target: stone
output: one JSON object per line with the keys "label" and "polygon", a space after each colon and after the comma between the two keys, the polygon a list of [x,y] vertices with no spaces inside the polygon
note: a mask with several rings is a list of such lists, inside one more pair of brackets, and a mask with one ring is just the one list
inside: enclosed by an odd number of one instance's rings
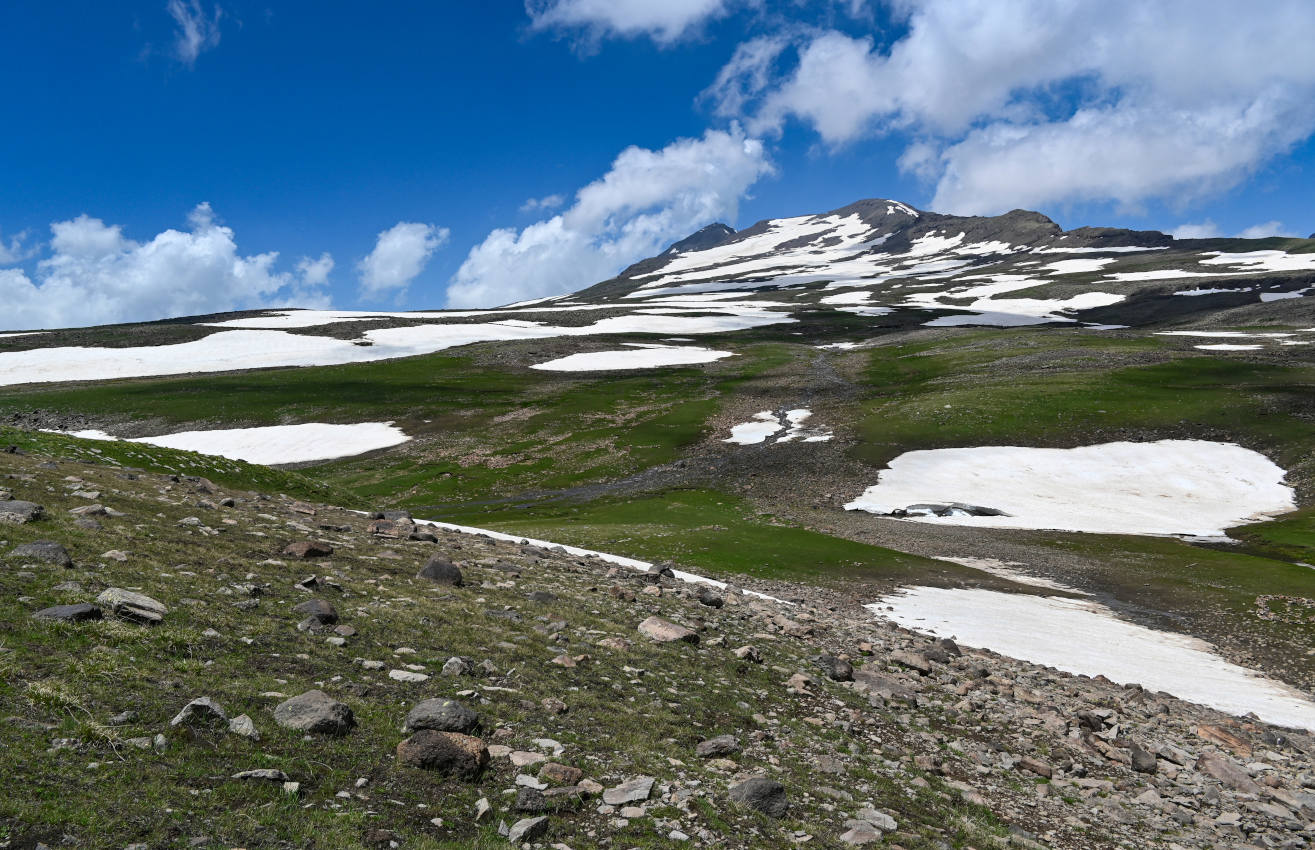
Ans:
{"label": "stone", "polygon": [[304,559],[328,557],[333,554],[334,549],[331,544],[321,541],[299,541],[287,545],[282,551],[282,555]]}
{"label": "stone", "polygon": [[865,846],[869,844],[877,843],[882,840],[883,833],[868,822],[859,820],[846,821],[847,830],[838,837],[842,843],[852,846]]}
{"label": "stone", "polygon": [[890,660],[899,665],[915,670],[922,675],[929,675],[932,669],[931,662],[924,654],[901,650],[896,650],[889,655]]}
{"label": "stone", "polygon": [[546,834],[549,825],[547,816],[539,816],[519,820],[512,825],[507,835],[509,843],[516,845],[539,838]]}
{"label": "stone", "polygon": [[96,603],[118,617],[146,625],[156,625],[162,622],[169,609],[161,603],[147,595],[115,587],[111,587],[103,591],[97,598]]}
{"label": "stone", "polygon": [[467,778],[477,778],[489,764],[489,751],[481,739],[458,733],[423,729],[398,744],[397,756],[400,763],[410,766]]}
{"label": "stone", "polygon": [[697,599],[700,604],[716,609],[724,608],[725,602],[724,597],[713,588],[704,586],[698,590]]}
{"label": "stone", "polygon": [[537,590],[527,594],[527,599],[533,602],[546,604],[557,601],[558,597],[550,592],[541,590]]}
{"label": "stone", "polygon": [[1130,746],[1131,765],[1133,770],[1140,773],[1153,774],[1157,772],[1158,768],[1158,761],[1156,756],[1139,745],[1134,743]]}
{"label": "stone", "polygon": [[247,714],[242,714],[232,719],[229,723],[229,732],[254,741],[260,740],[260,735],[251,718]]}
{"label": "stone", "polygon": [[1218,780],[1229,787],[1242,792],[1260,795],[1262,791],[1261,787],[1255,782],[1251,778],[1244,768],[1230,761],[1218,753],[1206,752],[1200,755],[1196,763],[1197,770]]}
{"label": "stone", "polygon": [[238,780],[257,780],[283,782],[288,782],[290,777],[280,769],[256,769],[243,771],[233,775],[232,778]]}
{"label": "stone", "polygon": [[414,706],[408,714],[403,725],[403,732],[411,733],[424,729],[447,732],[470,733],[479,727],[480,723],[479,715],[473,710],[454,700],[443,698],[425,699]]}
{"label": "stone", "polygon": [[202,726],[222,724],[226,724],[228,719],[224,709],[219,704],[209,697],[200,697],[189,702],[170,721],[170,727],[177,727],[182,725],[193,726]]}
{"label": "stone", "polygon": [[317,689],[303,693],[276,706],[274,713],[275,723],[284,728],[318,734],[343,735],[356,725],[352,710],[346,705],[331,698],[322,691]]}
{"label": "stone", "polygon": [[538,772],[538,778],[554,784],[573,786],[578,784],[584,776],[582,769],[553,762],[545,762]]}
{"label": "stone", "polygon": [[73,562],[66,549],[59,543],[47,540],[42,540],[16,546],[9,554],[10,558],[23,558],[68,568],[73,566]]}
{"label": "stone", "polygon": [[739,751],[740,747],[738,740],[734,735],[724,734],[703,741],[696,745],[696,755],[701,758],[713,758],[729,756]]}
{"label": "stone", "polygon": [[441,669],[442,675],[452,677],[467,675],[472,673],[473,667],[469,660],[461,657],[453,656],[446,661]]}
{"label": "stone", "polygon": [[790,807],[784,786],[779,782],[763,777],[753,777],[730,787],[729,797],[736,803],[755,810],[774,818],[784,817]]}
{"label": "stone", "polygon": [[898,827],[897,822],[889,815],[885,813],[869,807],[865,807],[857,812],[856,819],[866,822],[885,832],[894,832]]}
{"label": "stone", "polygon": [[653,615],[640,623],[638,627],[638,631],[653,641],[661,643],[684,642],[695,644],[699,643],[699,637],[694,631]]}
{"label": "stone", "polygon": [[78,604],[61,605],[49,607],[36,612],[32,615],[34,618],[70,622],[80,622],[90,620],[98,620],[102,618],[102,612],[100,608],[88,603],[76,603]]}
{"label": "stone", "polygon": [[846,660],[830,655],[821,655],[816,660],[817,665],[832,681],[845,682],[853,680],[853,666]]}
{"label": "stone", "polygon": [[761,654],[757,648],[751,645],[745,645],[734,650],[733,653],[738,659],[755,663],[762,663],[762,658]]}
{"label": "stone", "polygon": [[1026,771],[1047,779],[1053,778],[1053,767],[1047,763],[1039,759],[1029,756],[1024,756],[1015,763],[1015,769]]}
{"label": "stone", "polygon": [[44,508],[38,504],[22,500],[5,500],[0,502],[0,523],[13,524],[23,524],[41,519],[44,513]]}
{"label": "stone", "polygon": [[425,564],[417,574],[417,578],[423,578],[440,585],[458,587],[463,586],[464,582],[462,572],[456,564],[445,558],[438,556],[434,556]]}
{"label": "stone", "polygon": [[603,793],[603,803],[614,806],[647,800],[651,794],[655,779],[648,776],[639,776],[626,781],[612,788],[606,789]]}
{"label": "stone", "polygon": [[322,626],[334,625],[338,620],[338,615],[333,605],[326,600],[320,599],[312,599],[293,606],[292,611],[305,616],[307,620],[313,620]]}
{"label": "stone", "polygon": [[516,750],[509,752],[508,757],[512,764],[517,767],[524,767],[545,762],[548,760],[547,756],[535,752]]}
{"label": "stone", "polygon": [[397,669],[393,669],[388,672],[389,678],[399,682],[419,683],[427,681],[430,677],[428,674],[407,670]]}

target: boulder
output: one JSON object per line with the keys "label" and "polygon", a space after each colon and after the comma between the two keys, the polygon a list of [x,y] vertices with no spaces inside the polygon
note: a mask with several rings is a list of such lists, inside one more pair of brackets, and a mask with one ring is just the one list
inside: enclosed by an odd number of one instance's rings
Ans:
{"label": "boulder", "polygon": [[202,697],[193,700],[186,704],[170,722],[170,726],[175,727],[182,725],[193,726],[203,726],[227,724],[228,718],[223,708],[210,697]]}
{"label": "boulder", "polygon": [[468,778],[477,778],[489,763],[489,752],[484,742],[478,738],[460,733],[423,729],[398,744],[397,755],[399,762],[405,765]]}
{"label": "boulder", "polygon": [[1197,770],[1218,780],[1227,786],[1241,792],[1259,795],[1263,792],[1259,785],[1253,780],[1245,769],[1217,753],[1213,752],[1205,752],[1200,755],[1195,765]]}
{"label": "boulder", "polygon": [[425,564],[417,574],[417,578],[423,578],[440,585],[459,587],[463,586],[463,576],[459,567],[451,561],[440,556],[434,556]]}
{"label": "boulder", "polygon": [[699,637],[694,631],[653,615],[639,624],[638,631],[653,641],[661,643],[684,642],[695,644],[699,643]]}
{"label": "boulder", "polygon": [[843,659],[829,655],[823,655],[815,659],[817,665],[831,680],[839,682],[853,681],[854,671],[851,663]]}
{"label": "boulder", "polygon": [[413,707],[405,719],[403,731],[409,733],[427,729],[436,731],[468,733],[478,728],[480,721],[476,712],[454,700],[443,698],[425,699]]}
{"label": "boulder", "polygon": [[784,817],[790,807],[784,786],[780,782],[762,777],[753,777],[730,787],[729,797],[736,803],[755,810],[774,818]]}
{"label": "boulder", "polygon": [[346,705],[333,699],[318,689],[306,692],[279,704],[274,711],[275,721],[280,727],[317,734],[343,735],[356,725],[352,710]]}
{"label": "boulder", "polygon": [[899,665],[915,670],[922,675],[929,675],[932,669],[931,662],[924,654],[902,650],[896,650],[889,655],[890,660]]}
{"label": "boulder", "polygon": [[724,607],[725,603],[724,596],[708,585],[699,589],[697,596],[697,600],[703,605],[717,609]]}
{"label": "boulder", "polygon": [[538,777],[542,780],[558,785],[573,786],[578,784],[584,777],[583,771],[578,768],[553,762],[546,762],[539,770]]}
{"label": "boulder", "polygon": [[639,776],[608,789],[603,792],[603,802],[614,806],[647,800],[651,794],[655,779],[649,776]]}
{"label": "boulder", "polygon": [[332,604],[325,600],[319,599],[312,599],[294,606],[292,612],[304,615],[307,620],[313,620],[317,625],[328,626],[337,623],[338,615]]}
{"label": "boulder", "polygon": [[100,608],[94,605],[86,603],[60,605],[47,608],[34,613],[33,617],[39,619],[55,620],[67,622],[80,622],[90,620],[98,620],[102,618],[102,613]]}
{"label": "boulder", "polygon": [[97,598],[96,603],[118,617],[146,625],[156,625],[162,622],[169,609],[161,603],[147,595],[119,588],[111,587],[102,592]]}
{"label": "boulder", "polygon": [[549,825],[547,816],[538,816],[517,821],[511,827],[507,837],[509,842],[516,847],[525,842],[532,841],[545,835]]}
{"label": "boulder", "polygon": [[5,500],[0,502],[0,523],[13,524],[23,524],[41,519],[45,509],[38,504],[22,500]]}
{"label": "boulder", "polygon": [[299,541],[287,545],[282,551],[282,555],[303,559],[319,558],[331,556],[334,550],[331,544],[321,541]]}
{"label": "boulder", "polygon": [[1158,761],[1156,756],[1139,745],[1134,743],[1130,746],[1131,765],[1133,770],[1140,773],[1153,774],[1157,772],[1158,768]]}
{"label": "boulder", "polygon": [[9,554],[10,558],[24,558],[63,567],[73,567],[73,562],[64,546],[54,541],[42,540],[16,546]]}
{"label": "boulder", "polygon": [[702,741],[696,747],[696,755],[701,758],[712,758],[729,756],[739,751],[740,746],[736,736],[725,734]]}

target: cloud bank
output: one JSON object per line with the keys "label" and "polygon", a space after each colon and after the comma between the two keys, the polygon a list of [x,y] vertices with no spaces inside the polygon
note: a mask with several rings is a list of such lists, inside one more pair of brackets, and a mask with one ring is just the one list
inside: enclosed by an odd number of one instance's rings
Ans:
{"label": "cloud bank", "polygon": [[904,33],[887,45],[834,30],[788,29],[743,43],[704,95],[719,115],[743,121],[752,134],[780,134],[792,123],[804,124],[832,148],[874,136],[899,133],[910,140],[901,166],[934,182],[933,209],[970,215],[1075,201],[1109,201],[1131,208],[1151,199],[1185,201],[1228,188],[1311,135],[1315,124],[1315,6],[1304,0],[1267,0],[1246,6],[1226,0],[1108,0],[1099,4],[1042,0],[891,0],[887,5]]}
{"label": "cloud bank", "polygon": [[772,169],[761,141],[747,137],[736,127],[728,131],[709,130],[697,139],[680,139],[657,151],[632,146],[621,152],[605,175],[576,192],[574,203],[564,212],[521,229],[496,229],[471,250],[448,287],[448,307],[493,306],[572,291],[610,277],[635,260],[657,253],[669,243],[713,221],[735,218],[739,202],[751,185]]}
{"label": "cloud bank", "polygon": [[[0,302],[6,306],[0,322],[4,330],[99,325],[275,306],[327,307],[329,298],[316,287],[328,277],[303,268],[299,274],[275,271],[277,252],[241,256],[232,229],[217,223],[209,204],[199,204],[188,218],[190,230],[167,229],[144,243],[127,238],[120,227],[86,215],[51,224],[50,255],[37,263],[34,279],[20,268],[0,269]],[[314,268],[332,267],[332,259],[326,253]]]}

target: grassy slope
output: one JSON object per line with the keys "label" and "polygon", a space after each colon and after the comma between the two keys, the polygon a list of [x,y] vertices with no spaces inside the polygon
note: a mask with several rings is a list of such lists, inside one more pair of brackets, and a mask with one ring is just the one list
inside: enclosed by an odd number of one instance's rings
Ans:
{"label": "grassy slope", "polygon": [[[537,749],[534,738],[554,738],[567,748],[561,760],[610,785],[636,773],[701,782],[709,795],[696,800],[696,818],[656,804],[651,815],[606,831],[607,846],[671,847],[652,819],[671,816],[719,829],[731,847],[788,845],[792,829],[827,830],[813,845],[836,847],[830,803],[796,793],[792,816],[779,823],[738,811],[723,797],[728,776],[691,757],[693,743],[714,733],[753,730],[752,712],[778,713],[768,697],[781,691],[781,668],[806,669],[816,649],[762,638],[765,665],[742,664],[729,653],[762,624],[665,595],[628,602],[599,591],[605,569],[524,556],[515,545],[484,551],[476,538],[460,537],[450,555],[470,562],[465,589],[439,588],[411,578],[433,545],[366,538],[361,518],[322,509],[315,518],[290,510],[286,500],[242,500],[235,509],[205,510],[189,484],[72,463],[41,471],[36,458],[10,457],[15,495],[45,502],[49,518],[33,525],[4,527],[0,574],[0,705],[4,705],[5,760],[0,775],[0,840],[90,847],[121,847],[136,841],[155,847],[235,847],[361,848],[371,829],[390,829],[407,848],[507,847],[495,825],[516,820],[504,791],[521,771],[497,760],[480,782],[459,781],[398,765],[392,756],[401,720],[415,700],[459,694],[483,716],[483,736],[519,749]],[[909,848],[988,843],[1003,830],[985,810],[943,793],[939,778],[925,791],[889,780],[878,751],[836,782],[897,812]],[[767,740],[736,757],[748,769],[765,769],[803,791],[817,784],[817,755],[849,749],[845,724],[809,724],[810,714],[868,708],[863,697],[836,686],[813,706],[790,705]],[[32,620],[31,610],[93,598],[105,586],[137,587],[170,607],[164,624],[149,629],[113,620],[69,626]],[[309,737],[274,726],[270,712],[281,697],[316,687],[351,705],[359,726],[343,738]],[[341,649],[297,628],[292,606],[311,597],[291,585],[310,572],[332,577],[341,589],[323,592],[358,633]],[[203,695],[253,719],[263,738],[257,744],[216,729],[170,729],[168,720],[190,699]],[[661,646],[636,638],[635,623],[652,614],[703,618],[728,641],[723,647]],[[452,654],[492,663],[496,674],[409,684],[363,670],[352,658],[423,664],[434,675]],[[324,532],[338,547],[333,557],[302,565],[270,561],[287,541],[305,536],[288,522],[350,524],[356,533]],[[70,473],[103,492],[103,501],[127,515],[94,532],[75,527],[66,509],[85,503],[67,493]],[[10,546],[39,538],[62,540],[77,566],[24,565],[3,557]],[[588,816],[554,817],[550,839],[579,848],[600,846]],[[302,785],[292,797],[276,783],[231,780],[232,773],[255,768],[281,769]],[[235,608],[240,581],[266,585],[255,609]],[[561,651],[593,653],[595,659],[570,670],[548,662]],[[161,752],[129,746],[125,739],[161,732],[169,739]],[[635,646],[621,651],[593,646],[600,636],[624,636]],[[494,803],[494,816],[475,824],[474,804],[483,795]],[[208,536],[178,520],[197,514],[220,533]],[[539,706],[548,696],[565,700],[571,711],[558,716]],[[560,598],[545,606],[525,600],[531,590],[550,590]],[[524,568],[523,580],[482,566],[495,562]],[[106,719],[127,709],[140,715],[125,725],[109,726]],[[124,564],[98,555],[111,547],[130,553]],[[393,654],[399,645],[416,650],[403,658]],[[516,621],[494,615],[518,610]]]}

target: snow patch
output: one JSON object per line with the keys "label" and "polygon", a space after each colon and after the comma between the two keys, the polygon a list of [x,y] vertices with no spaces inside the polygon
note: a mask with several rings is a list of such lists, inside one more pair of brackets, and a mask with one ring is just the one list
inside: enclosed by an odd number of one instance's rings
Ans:
{"label": "snow patch", "polygon": [[1117,442],[1067,449],[991,446],[913,451],[897,456],[862,495],[845,505],[846,509],[889,515],[917,504],[969,503],[1001,511],[1003,516],[935,515],[905,517],[911,521],[1003,528],[1046,529],[1096,533],[1222,537],[1227,527],[1266,520],[1296,508],[1292,489],[1283,484],[1284,471],[1263,455],[1234,444],[1195,440],[1166,440],[1145,443]]}
{"label": "snow patch", "polygon": [[980,589],[951,589],[913,587],[866,606],[874,614],[908,628],[1072,673],[1090,676],[1102,675],[1120,684],[1134,683],[1239,716],[1253,712],[1264,721],[1284,726],[1315,730],[1315,704],[1295,689],[1223,660],[1209,643],[1190,637],[1150,629],[1121,620],[1108,608],[1089,600],[1012,594]]}
{"label": "snow patch", "polygon": [[566,372],[639,369],[681,365],[704,364],[735,355],[731,352],[723,352],[699,347],[647,345],[630,349],[579,353],[530,366],[537,370]]}
{"label": "snow patch", "polygon": [[[311,462],[353,456],[402,444],[412,439],[391,422],[369,422],[350,424],[309,423],[246,428],[188,431],[124,440],[126,441],[194,452],[264,465],[276,465]],[[79,438],[114,441],[120,439],[103,431],[88,429],[66,433]]]}

